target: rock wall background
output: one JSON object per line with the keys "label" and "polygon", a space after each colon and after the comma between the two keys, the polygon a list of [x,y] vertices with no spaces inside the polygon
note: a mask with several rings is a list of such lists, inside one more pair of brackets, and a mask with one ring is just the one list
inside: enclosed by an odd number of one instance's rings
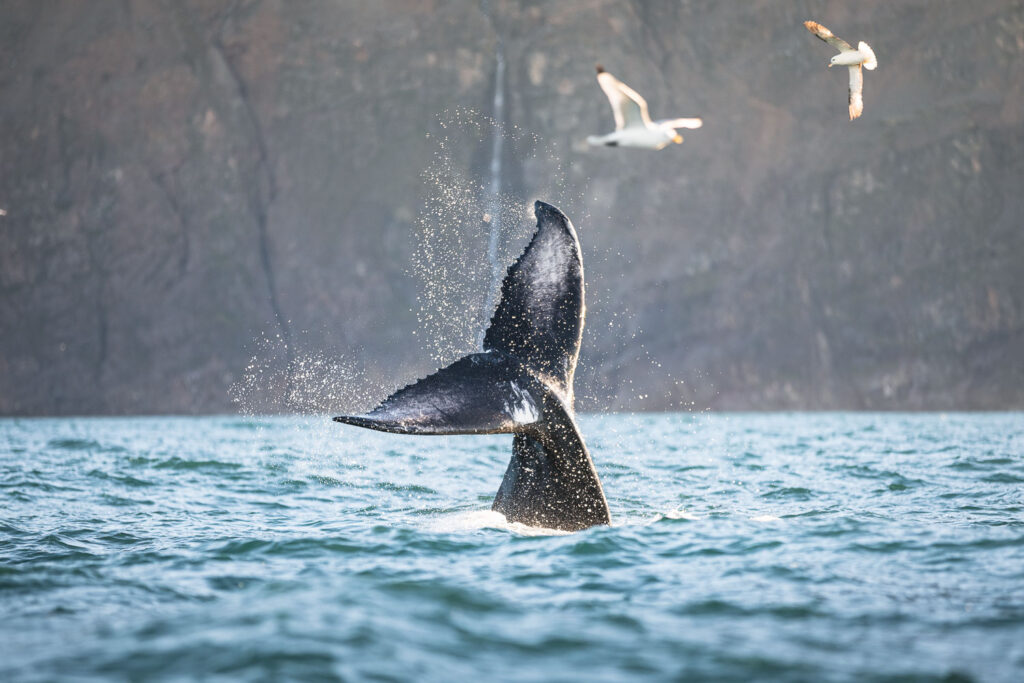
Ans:
{"label": "rock wall background", "polygon": [[[488,182],[491,142],[487,127],[459,126],[469,110],[493,116],[497,50],[504,58],[505,125],[525,142],[509,142],[501,159],[503,191],[522,202],[551,197],[575,220],[585,248],[590,309],[577,391],[583,409],[1024,409],[1024,1],[890,0],[773,2],[462,1],[102,0],[96,2],[8,0],[0,11],[0,289],[0,414],[51,414],[234,411],[231,387],[245,378],[252,355],[269,354],[268,366],[313,352],[359,366],[350,388],[320,397],[324,411],[375,398],[440,364],[444,354],[425,355],[423,280],[414,274],[425,210],[439,183],[426,175],[444,139],[447,162],[471,184]],[[597,61],[645,95],[655,117],[701,115],[706,124],[681,146],[655,153],[586,149],[584,136],[610,128],[610,112],[592,74]],[[852,42],[867,39],[881,62],[865,79],[865,115],[851,124],[846,116],[846,75],[825,68],[831,51],[801,26],[812,17]],[[253,383],[268,409],[289,409],[280,382]],[[484,228],[465,246],[469,260],[483,258]],[[515,255],[529,226],[525,219],[504,250]]]}

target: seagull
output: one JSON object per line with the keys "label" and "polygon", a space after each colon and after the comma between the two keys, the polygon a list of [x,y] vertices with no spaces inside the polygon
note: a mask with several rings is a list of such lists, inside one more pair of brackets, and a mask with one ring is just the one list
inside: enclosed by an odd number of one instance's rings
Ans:
{"label": "seagull", "polygon": [[861,40],[856,50],[847,42],[837,37],[827,28],[813,21],[804,21],[805,28],[840,52],[830,59],[829,67],[836,65],[849,66],[849,115],[851,120],[861,116],[863,109],[863,77],[861,67],[874,70],[878,65],[874,52],[868,44]]}
{"label": "seagull", "polygon": [[683,138],[676,129],[681,128],[696,129],[702,127],[702,118],[683,118],[652,121],[649,116],[647,102],[636,92],[597,64],[597,79],[612,107],[616,125],[615,132],[600,136],[588,136],[587,141],[590,145],[619,146],[658,150],[672,143],[683,143]]}

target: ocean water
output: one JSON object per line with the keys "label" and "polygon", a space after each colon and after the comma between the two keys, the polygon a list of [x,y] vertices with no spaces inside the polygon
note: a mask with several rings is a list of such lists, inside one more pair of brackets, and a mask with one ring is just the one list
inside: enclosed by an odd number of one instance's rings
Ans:
{"label": "ocean water", "polygon": [[262,418],[5,419],[0,425],[0,680],[100,679],[617,681],[621,680],[1024,681],[1024,414],[833,414],[583,415],[580,423],[608,495],[615,526],[566,535],[509,524],[488,509],[510,455],[511,436],[417,437],[381,434],[330,423],[326,417]]}

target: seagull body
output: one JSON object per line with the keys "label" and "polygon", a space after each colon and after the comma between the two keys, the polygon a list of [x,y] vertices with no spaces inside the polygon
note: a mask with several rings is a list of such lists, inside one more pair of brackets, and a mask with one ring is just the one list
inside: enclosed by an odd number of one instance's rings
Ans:
{"label": "seagull body", "polygon": [[587,141],[592,146],[618,146],[657,150],[661,149],[672,143],[682,143],[683,139],[676,129],[683,128],[694,129],[702,127],[702,120],[698,118],[686,118],[652,121],[649,116],[647,103],[639,94],[606,71],[599,65],[597,69],[597,78],[600,86],[610,102],[617,127],[614,132],[599,136],[588,136]]}
{"label": "seagull body", "polygon": [[861,116],[863,109],[863,80],[862,67],[873,71],[878,65],[874,52],[866,42],[861,41],[856,49],[844,40],[837,37],[827,28],[813,21],[805,21],[805,27],[816,36],[837,50],[839,54],[833,56],[828,66],[847,66],[849,70],[849,115],[851,120]]}

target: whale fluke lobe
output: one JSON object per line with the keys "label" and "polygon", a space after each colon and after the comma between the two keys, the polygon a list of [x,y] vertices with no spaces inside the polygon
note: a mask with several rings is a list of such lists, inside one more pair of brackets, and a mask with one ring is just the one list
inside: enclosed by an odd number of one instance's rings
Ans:
{"label": "whale fluke lobe", "polygon": [[466,356],[449,366],[394,393],[365,416],[338,416],[335,421],[386,432],[431,435],[510,433],[538,421],[538,410],[531,397],[518,383],[522,382],[520,364],[502,354],[485,352]]}
{"label": "whale fluke lobe", "polygon": [[509,267],[501,288],[502,296],[484,336],[482,352],[472,354],[396,392],[366,415],[334,417],[335,421],[381,431],[410,434],[464,434],[513,433],[513,455],[492,507],[513,522],[571,531],[611,522],[600,480],[573,417],[573,376],[578,358],[585,313],[582,257],[575,228],[559,209],[540,201],[535,203],[537,229],[522,255]]}
{"label": "whale fluke lobe", "polygon": [[499,350],[518,358],[534,371],[558,382],[563,391],[571,391],[573,374],[577,362],[584,320],[584,291],[582,259],[577,236],[571,222],[561,211],[546,203],[538,201],[534,205],[539,227],[526,250],[508,270],[501,289],[501,300],[494,313],[483,341],[483,350]]}

